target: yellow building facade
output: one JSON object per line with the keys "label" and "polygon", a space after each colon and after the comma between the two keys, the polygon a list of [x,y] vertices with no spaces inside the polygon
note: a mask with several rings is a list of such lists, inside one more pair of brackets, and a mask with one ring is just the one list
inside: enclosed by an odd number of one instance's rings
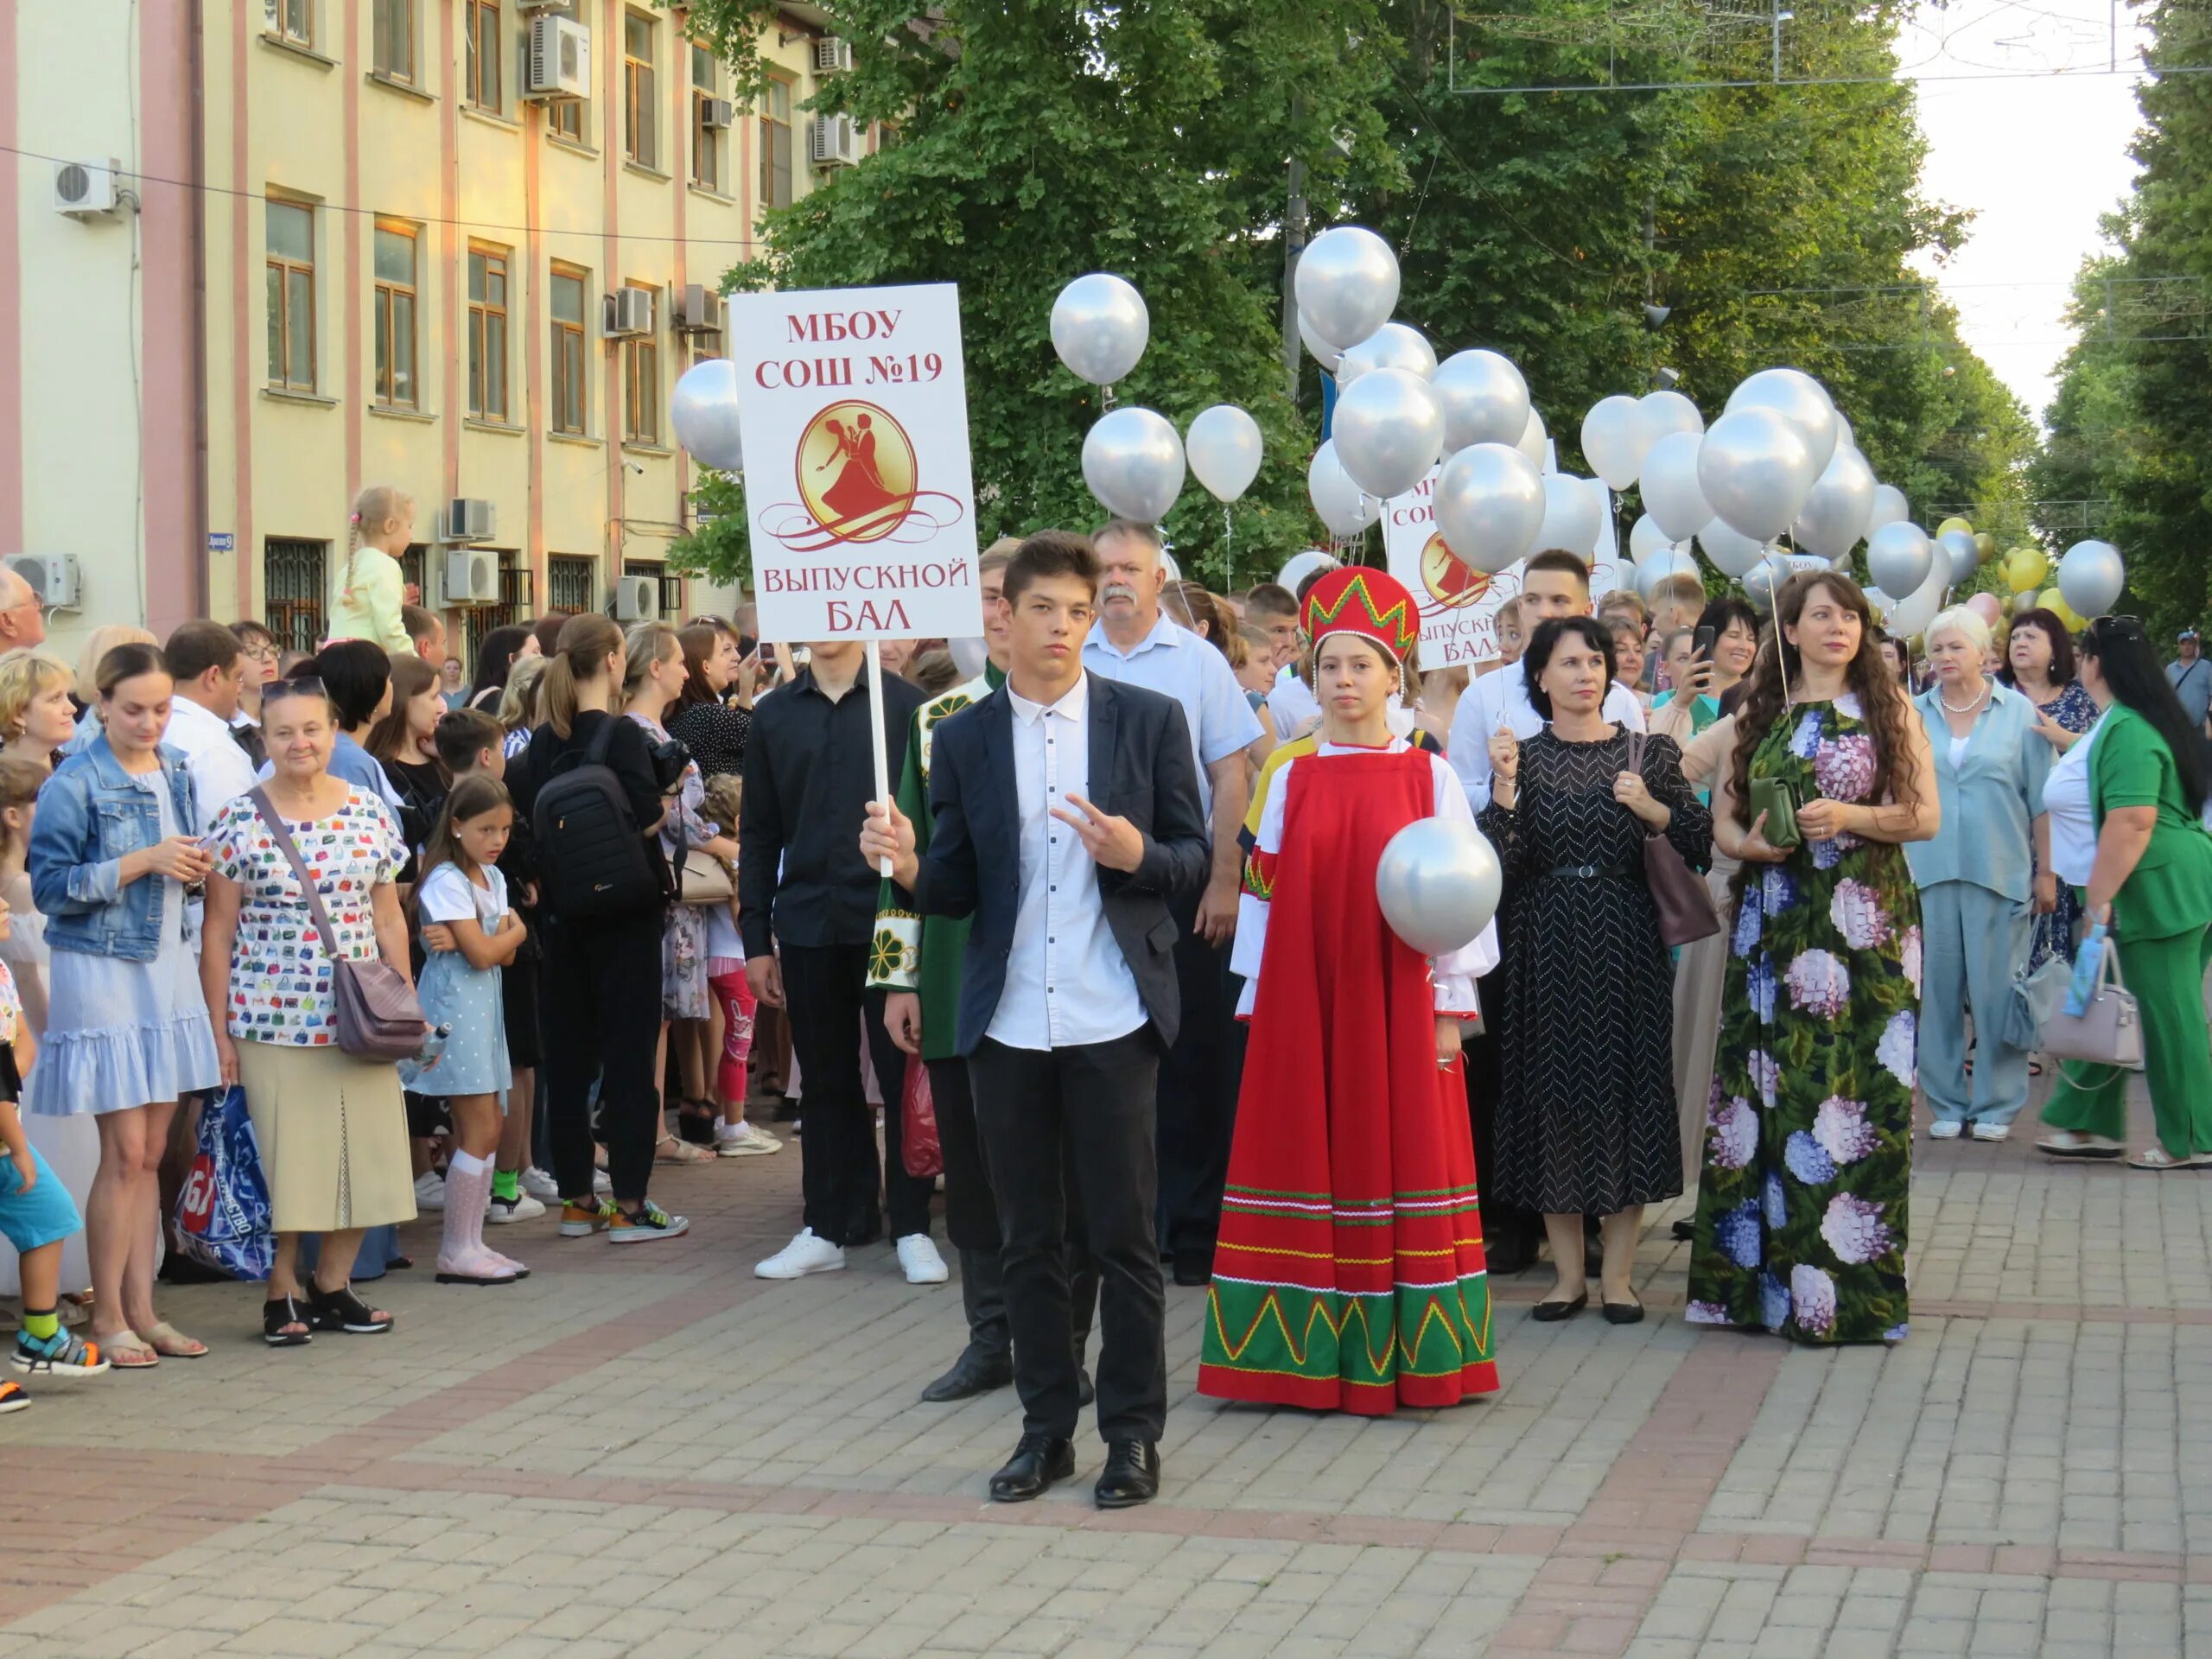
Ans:
{"label": "yellow building facade", "polygon": [[[724,67],[690,38],[684,9],[619,0],[202,0],[202,4],[0,0],[0,51],[12,51],[0,139],[17,149],[14,201],[0,208],[0,369],[19,363],[16,432],[0,416],[0,495],[11,465],[25,496],[12,524],[0,507],[0,550],[75,556],[83,601],[53,617],[57,640],[102,621],[143,620],[158,633],[191,613],[265,618],[289,644],[313,645],[349,549],[349,506],[363,485],[396,484],[417,503],[409,572],[454,643],[550,610],[607,609],[621,575],[662,577],[671,543],[687,528],[691,471],[667,426],[668,391],[685,366],[722,351],[719,280],[754,252],[761,213],[805,192],[817,175],[804,102],[838,60],[817,10],[793,5],[761,43],[776,84],[755,108],[733,106]],[[111,498],[96,531],[49,492],[38,435],[43,381],[75,376],[64,404],[136,426],[135,519]],[[133,198],[111,213],[56,216],[48,175],[67,156],[115,156]],[[39,295],[58,283],[104,296],[99,352],[41,349]],[[49,37],[75,36],[78,88],[42,84]],[[655,586],[667,612],[721,607],[728,597],[668,578]],[[141,299],[124,340],[109,288],[135,271]],[[82,465],[52,469],[53,492],[87,489]]]}

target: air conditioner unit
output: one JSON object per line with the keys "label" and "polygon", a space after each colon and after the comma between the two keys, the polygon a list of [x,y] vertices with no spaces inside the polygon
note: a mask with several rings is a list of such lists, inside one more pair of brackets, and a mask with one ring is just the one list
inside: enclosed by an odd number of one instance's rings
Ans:
{"label": "air conditioner unit", "polygon": [[493,603],[499,599],[499,569],[497,553],[489,550],[470,549],[448,553],[445,556],[443,598],[448,606]]}
{"label": "air conditioner unit", "polygon": [[437,541],[448,543],[474,543],[490,540],[495,533],[496,519],[494,504],[486,499],[455,498],[447,502],[437,520]]}
{"label": "air conditioner unit", "polygon": [[860,134],[854,119],[849,115],[815,116],[810,124],[810,158],[817,166],[855,165],[861,158]]}
{"label": "air conditioner unit", "polygon": [[28,582],[43,609],[78,607],[80,599],[80,568],[74,555],[53,555],[18,554],[5,556],[4,565]]}
{"label": "air conditioner unit", "polygon": [[700,124],[703,129],[710,130],[724,130],[731,129],[735,124],[734,105],[730,99],[709,98],[702,101],[700,107]]}
{"label": "air conditioner unit", "polygon": [[543,15],[531,19],[524,90],[525,97],[540,99],[587,98],[591,91],[591,35],[587,27],[565,16]]}
{"label": "air conditioner unit", "polygon": [[720,333],[725,327],[726,302],[719,290],[699,284],[688,284],[681,292],[677,314],[673,321],[675,331],[685,334],[711,334]]}
{"label": "air conditioner unit", "polygon": [[814,67],[817,74],[849,72],[852,69],[852,54],[850,42],[838,37],[823,37],[814,41]]}
{"label": "air conditioner unit", "polygon": [[624,286],[606,296],[603,303],[602,333],[608,338],[646,337],[654,332],[654,294],[649,289]]}
{"label": "air conditioner unit", "polygon": [[54,175],[54,207],[60,214],[83,219],[114,217],[121,204],[121,162],[112,157],[98,162],[56,162]]}
{"label": "air conditioner unit", "polygon": [[614,619],[624,622],[653,622],[660,620],[659,580],[653,576],[624,575],[615,579],[613,596]]}

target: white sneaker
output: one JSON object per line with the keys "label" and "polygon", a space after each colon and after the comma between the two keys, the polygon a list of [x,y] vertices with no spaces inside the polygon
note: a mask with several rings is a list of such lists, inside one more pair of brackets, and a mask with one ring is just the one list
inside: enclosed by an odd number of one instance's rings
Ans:
{"label": "white sneaker", "polygon": [[435,1170],[429,1170],[416,1179],[414,1184],[414,1195],[417,1211],[441,1211],[445,1207],[445,1182]]}
{"label": "white sneaker", "polygon": [[755,1277],[770,1280],[795,1280],[817,1273],[841,1270],[846,1267],[846,1254],[842,1247],[815,1236],[810,1228],[803,1229],[783,1250],[755,1265]]}
{"label": "white sneaker", "polygon": [[907,1282],[917,1285],[941,1284],[950,1277],[947,1266],[931,1239],[925,1232],[904,1236],[896,1241],[896,1249],[899,1260]]}
{"label": "white sneaker", "polygon": [[1961,1122],[1938,1119],[1932,1122],[1928,1131],[1929,1139],[1942,1141],[1954,1140],[1961,1137],[1963,1128]]}
{"label": "white sneaker", "polygon": [[721,1158],[771,1154],[782,1150],[783,1141],[747,1122],[735,1126],[719,1124],[715,1129],[715,1150]]}
{"label": "white sneaker", "polygon": [[1970,1132],[1974,1141],[1984,1142],[2002,1142],[2009,1137],[2010,1124],[1977,1122],[1972,1124]]}
{"label": "white sneaker", "polygon": [[503,1199],[495,1195],[491,1198],[486,1218],[489,1224],[505,1224],[536,1219],[546,1214],[546,1205],[524,1191],[511,1200]]}
{"label": "white sneaker", "polygon": [[520,1175],[521,1189],[530,1196],[544,1202],[557,1200],[561,1196],[557,1183],[549,1173],[533,1165],[526,1167]]}

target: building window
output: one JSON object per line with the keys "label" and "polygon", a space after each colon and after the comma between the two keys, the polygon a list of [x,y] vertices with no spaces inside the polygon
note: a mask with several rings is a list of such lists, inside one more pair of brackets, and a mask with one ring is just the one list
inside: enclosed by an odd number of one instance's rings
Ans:
{"label": "building window", "polygon": [[328,543],[270,537],[265,540],[263,617],[282,649],[313,652],[322,638],[325,627],[326,567]]}
{"label": "building window", "polygon": [[376,73],[410,84],[416,79],[415,0],[373,0],[372,67]]}
{"label": "building window", "polygon": [[632,11],[625,13],[625,151],[627,160],[646,168],[658,167],[658,106],[655,92],[655,29],[652,18]]}
{"label": "building window", "polygon": [[535,614],[531,605],[533,575],[516,549],[483,550],[495,554],[498,562],[499,597],[497,601],[454,607],[460,624],[459,635],[449,642],[449,651],[467,664],[474,664],[485,635],[499,626],[527,625]]}
{"label": "building window", "polygon": [[762,90],[759,119],[760,175],[760,202],[764,208],[789,207],[792,200],[792,158],[791,88],[789,83],[772,77]]}
{"label": "building window", "polygon": [[[557,98],[548,105],[547,120],[550,136],[580,147],[589,147],[585,134],[588,99],[578,98]],[[589,24],[581,5],[572,1],[567,7],[567,15],[588,31]],[[597,60],[596,44],[594,41],[592,60],[595,65]]]}
{"label": "building window", "polygon": [[720,66],[711,47],[695,41],[689,46],[693,91],[692,183],[705,190],[718,192],[722,188],[722,131],[706,124],[709,106],[720,90]]}
{"label": "building window", "polygon": [[385,405],[413,408],[418,404],[416,369],[417,232],[413,226],[379,219],[375,227],[375,399]]}
{"label": "building window", "polygon": [[502,22],[500,0],[467,0],[464,23],[467,100],[474,107],[498,114],[504,111],[502,80]]}
{"label": "building window", "polygon": [[623,436],[626,442],[655,444],[659,441],[659,400],[658,327],[660,318],[659,290],[634,283],[653,296],[652,314],[656,330],[622,340],[624,402]]}
{"label": "building window", "polygon": [[509,326],[508,254],[505,250],[471,246],[468,257],[468,350],[469,414],[480,420],[504,422],[509,418],[508,337]]}
{"label": "building window", "polygon": [[287,43],[311,49],[314,46],[313,0],[264,0],[264,29],[267,34]]}
{"label": "building window", "polygon": [[594,574],[595,560],[584,556],[553,555],[549,557],[548,612],[572,615],[595,608]]}
{"label": "building window", "polygon": [[692,334],[689,336],[687,367],[725,356],[722,330],[716,329]]}
{"label": "building window", "polygon": [[582,435],[587,431],[588,407],[585,323],[589,272],[555,264],[550,277],[552,397],[550,422],[553,431]]}
{"label": "building window", "polygon": [[266,203],[266,259],[268,381],[271,386],[311,392],[316,385],[315,225],[314,208],[306,205],[270,199]]}

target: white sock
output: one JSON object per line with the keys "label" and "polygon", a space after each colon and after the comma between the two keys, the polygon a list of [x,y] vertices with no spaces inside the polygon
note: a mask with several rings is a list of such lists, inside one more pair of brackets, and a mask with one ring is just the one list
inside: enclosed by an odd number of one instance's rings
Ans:
{"label": "white sock", "polygon": [[451,1155],[448,1165],[449,1171],[460,1173],[465,1180],[488,1166],[491,1160],[476,1157],[457,1149]]}

